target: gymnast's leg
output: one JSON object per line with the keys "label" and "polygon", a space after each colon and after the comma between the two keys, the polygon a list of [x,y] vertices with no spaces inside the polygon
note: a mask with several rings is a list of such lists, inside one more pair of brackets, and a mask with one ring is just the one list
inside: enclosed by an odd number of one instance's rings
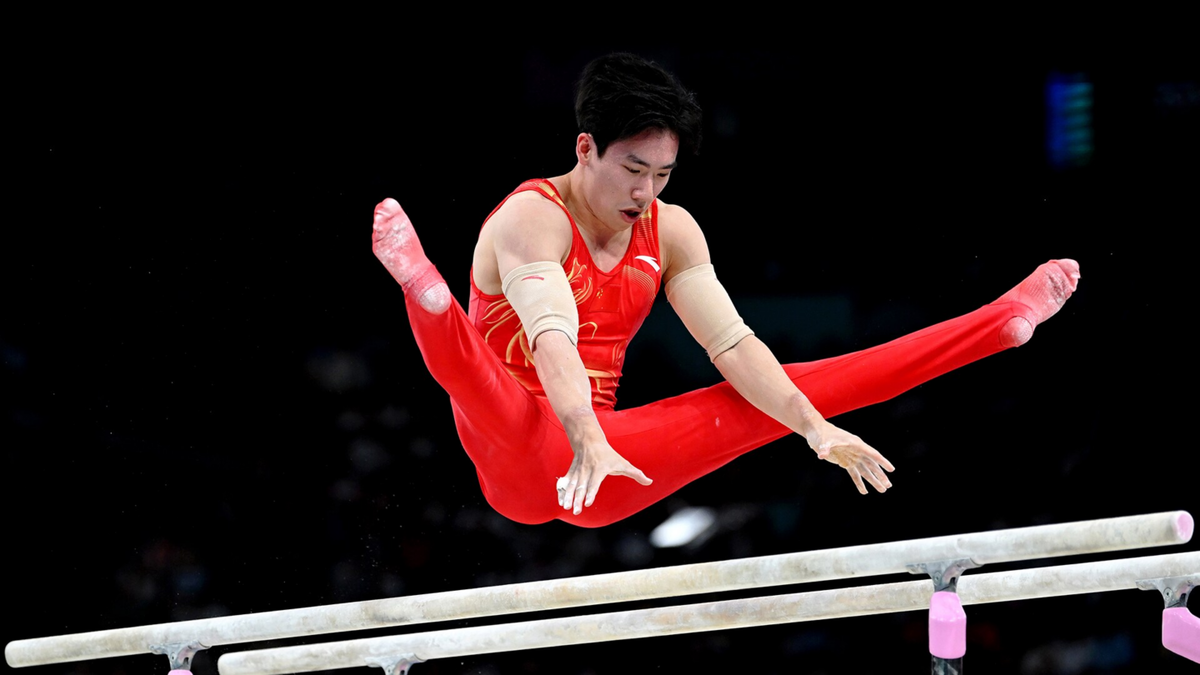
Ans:
{"label": "gymnast's leg", "polygon": [[[426,257],[411,222],[395,199],[386,199],[377,206],[374,216],[373,247],[375,254],[404,290],[408,317],[417,344],[432,376],[449,394],[461,442],[476,467],[484,496],[498,512],[519,522],[546,522],[560,512],[552,486],[563,457],[569,465],[572,453],[560,423],[544,401],[533,395],[510,375],[453,298],[443,278]],[[548,486],[544,493],[526,489],[530,484]]]}
{"label": "gymnast's leg", "polygon": [[[1043,264],[1009,292],[981,309],[872,348],[815,362],[784,365],[785,372],[825,418],[891,398],[933,378],[984,357],[1028,342],[1036,326],[1056,313],[1075,290],[1080,269],[1073,260],[1059,260]],[[648,487],[621,480],[606,481],[593,506],[579,515],[559,514],[561,520],[588,527],[602,526],[629,516],[747,452],[792,432],[751,405],[728,382],[629,410],[596,413],[613,448],[655,481]]]}
{"label": "gymnast's leg", "polygon": [[1079,278],[1079,266],[1074,260],[1065,259],[1046,262],[1000,298],[975,311],[866,350],[809,363],[784,365],[785,371],[826,418],[892,398],[938,376],[1005,349],[1021,346],[1031,338],[1035,327],[1057,313],[1076,288]]}

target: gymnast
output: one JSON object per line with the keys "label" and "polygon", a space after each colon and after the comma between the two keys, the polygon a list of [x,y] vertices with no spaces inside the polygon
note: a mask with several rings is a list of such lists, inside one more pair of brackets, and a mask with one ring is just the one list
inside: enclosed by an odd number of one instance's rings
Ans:
{"label": "gymnast", "polygon": [[[746,452],[794,432],[804,437],[817,456],[846,470],[860,493],[891,488],[892,463],[862,439],[826,421],[835,415],[891,398],[950,370],[1029,340],[1036,326],[1057,312],[1076,288],[1080,266],[1068,259],[1048,261],[997,300],[973,312],[869,349],[816,362],[782,365],[744,322],[715,274],[702,229],[684,208],[658,200],[680,158],[696,152],[702,114],[692,95],[667,70],[635,55],[621,53],[600,57],[586,66],[577,85],[575,163],[569,174],[523,182],[484,220],[474,252],[467,313],[455,302],[445,282],[426,257],[410,220],[396,201],[387,198],[374,209],[373,252],[403,289],[410,325],[430,373],[448,393],[461,443],[476,467],[483,495],[496,511],[517,522],[535,524],[557,519],[588,528],[620,521]],[[679,317],[725,379],[723,383],[632,409],[614,409],[627,344],[645,319],[660,288]]]}

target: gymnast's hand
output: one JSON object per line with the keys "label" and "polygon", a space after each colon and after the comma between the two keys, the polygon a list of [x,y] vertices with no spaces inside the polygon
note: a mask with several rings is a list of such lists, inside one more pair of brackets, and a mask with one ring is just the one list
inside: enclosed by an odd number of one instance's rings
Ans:
{"label": "gymnast's hand", "polygon": [[608,475],[627,476],[642,485],[650,485],[652,481],[640,470],[611,448],[597,426],[593,432],[583,434],[584,438],[570,438],[575,457],[566,475],[557,480],[558,502],[566,510],[572,510],[574,514],[580,514],[583,508],[592,506],[601,484]]}
{"label": "gymnast's hand", "polygon": [[819,458],[838,465],[847,471],[861,494],[869,493],[863,481],[870,483],[880,494],[892,485],[884,470],[889,472],[894,471],[894,467],[883,455],[856,436],[822,420],[807,434],[806,439]]}

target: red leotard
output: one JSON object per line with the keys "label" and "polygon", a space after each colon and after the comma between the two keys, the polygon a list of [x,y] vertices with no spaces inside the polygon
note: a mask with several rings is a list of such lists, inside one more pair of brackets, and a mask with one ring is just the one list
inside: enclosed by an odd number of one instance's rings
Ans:
{"label": "red leotard", "polygon": [[[484,497],[498,512],[515,521],[532,524],[558,519],[588,528],[607,525],[631,515],[746,452],[792,432],[748,403],[726,382],[632,409],[612,409],[626,344],[644,319],[659,285],[657,270],[650,271],[658,262],[656,201],[619,265],[608,273],[597,270],[575,226],[571,252],[565,265],[580,312],[580,352],[590,376],[597,418],[611,447],[655,482],[645,487],[625,477],[606,477],[593,505],[576,515],[558,506],[555,485],[574,459],[565,434],[538,382],[519,321],[502,297],[481,294],[472,282],[469,318],[455,302],[442,314],[431,314],[416,303],[417,292],[405,294],[410,324],[430,372],[449,395],[460,440],[475,466]],[[1020,302],[999,300],[977,310],[876,347],[814,362],[783,365],[786,373],[825,418],[888,399],[944,373],[1004,349],[1000,330],[1011,317],[1024,316],[1036,324],[1031,310]],[[515,191],[537,190],[566,209],[548,181],[528,181]],[[654,259],[655,265],[641,266],[639,256]],[[650,281],[628,270],[645,272]]]}
{"label": "red leotard", "polygon": [[[650,311],[660,286],[660,263],[657,221],[658,201],[654,202],[634,225],[630,243],[622,260],[608,272],[600,270],[593,260],[579,230],[557,191],[548,179],[526,181],[494,209],[492,215],[514,194],[535,190],[561,207],[571,224],[573,237],[571,249],[563,266],[572,289],[579,316],[578,350],[590,381],[594,409],[613,409],[627,345]],[[519,319],[504,296],[483,294],[471,280],[468,317],[512,375],[527,389],[540,397],[545,395],[534,366],[532,353]]]}

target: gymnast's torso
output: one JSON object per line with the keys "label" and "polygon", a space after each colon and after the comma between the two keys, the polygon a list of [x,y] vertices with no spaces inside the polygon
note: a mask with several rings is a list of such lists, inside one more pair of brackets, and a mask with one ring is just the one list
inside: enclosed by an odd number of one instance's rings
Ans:
{"label": "gymnast's torso", "polygon": [[[563,266],[572,290],[579,315],[578,350],[590,381],[593,408],[612,409],[616,401],[616,391],[622,371],[626,347],[648,314],[661,284],[662,261],[658,233],[658,201],[654,201],[633,226],[630,241],[623,257],[610,270],[603,270],[595,262],[574,220],[557,190],[548,179],[534,179],[523,183],[498,205],[489,218],[513,195],[533,191],[559,206],[571,224],[572,243]],[[472,275],[469,302],[469,319],[509,371],[523,386],[538,395],[545,396],[535,369],[532,353],[519,318],[504,296],[485,294],[477,286]]]}

